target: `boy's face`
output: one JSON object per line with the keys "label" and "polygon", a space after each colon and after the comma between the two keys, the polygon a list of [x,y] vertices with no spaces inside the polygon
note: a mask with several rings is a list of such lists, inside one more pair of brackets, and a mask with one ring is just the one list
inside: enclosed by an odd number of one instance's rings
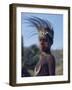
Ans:
{"label": "boy's face", "polygon": [[51,46],[49,38],[41,37],[39,37],[40,47],[41,51],[46,51],[44,50],[50,49]]}

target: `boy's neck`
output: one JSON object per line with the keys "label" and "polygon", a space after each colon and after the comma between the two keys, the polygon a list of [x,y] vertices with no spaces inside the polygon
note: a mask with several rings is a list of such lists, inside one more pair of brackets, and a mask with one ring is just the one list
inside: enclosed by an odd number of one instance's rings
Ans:
{"label": "boy's neck", "polygon": [[51,50],[49,49],[45,49],[47,50],[41,51],[47,54],[51,54]]}

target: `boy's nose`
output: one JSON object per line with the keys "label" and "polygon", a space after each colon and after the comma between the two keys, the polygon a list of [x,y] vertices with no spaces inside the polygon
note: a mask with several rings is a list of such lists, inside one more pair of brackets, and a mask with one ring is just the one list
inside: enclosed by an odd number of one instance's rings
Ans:
{"label": "boy's nose", "polygon": [[44,41],[39,42],[42,44],[40,45],[44,45]]}

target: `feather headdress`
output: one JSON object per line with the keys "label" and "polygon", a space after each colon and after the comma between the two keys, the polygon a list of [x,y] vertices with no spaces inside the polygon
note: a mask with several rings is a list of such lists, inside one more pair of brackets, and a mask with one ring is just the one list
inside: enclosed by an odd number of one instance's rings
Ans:
{"label": "feather headdress", "polygon": [[39,34],[39,36],[44,37],[45,36],[49,36],[52,40],[54,36],[54,33],[53,28],[51,24],[48,20],[44,20],[38,17],[32,16],[34,17],[30,17],[25,20],[28,20],[31,24],[31,25],[35,26]]}

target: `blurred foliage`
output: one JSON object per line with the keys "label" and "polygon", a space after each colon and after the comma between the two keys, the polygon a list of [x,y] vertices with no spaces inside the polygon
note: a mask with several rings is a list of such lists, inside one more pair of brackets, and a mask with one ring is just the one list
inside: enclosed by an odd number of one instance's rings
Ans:
{"label": "blurred foliage", "polygon": [[35,45],[30,46],[32,47],[26,48],[24,46],[24,58],[23,62],[25,67],[29,69],[33,69],[38,61],[39,59],[39,50],[37,46]]}
{"label": "blurred foliage", "polygon": [[[37,63],[39,59],[39,48],[35,45],[30,46],[32,47],[26,47],[22,48],[23,50],[24,55],[23,53],[22,56],[22,76],[24,76],[23,73],[25,73],[24,70],[24,68],[26,72],[27,70],[26,74],[28,72],[29,74],[31,70],[31,72],[34,70],[35,66]],[[31,75],[31,74],[30,73],[30,75]]]}

